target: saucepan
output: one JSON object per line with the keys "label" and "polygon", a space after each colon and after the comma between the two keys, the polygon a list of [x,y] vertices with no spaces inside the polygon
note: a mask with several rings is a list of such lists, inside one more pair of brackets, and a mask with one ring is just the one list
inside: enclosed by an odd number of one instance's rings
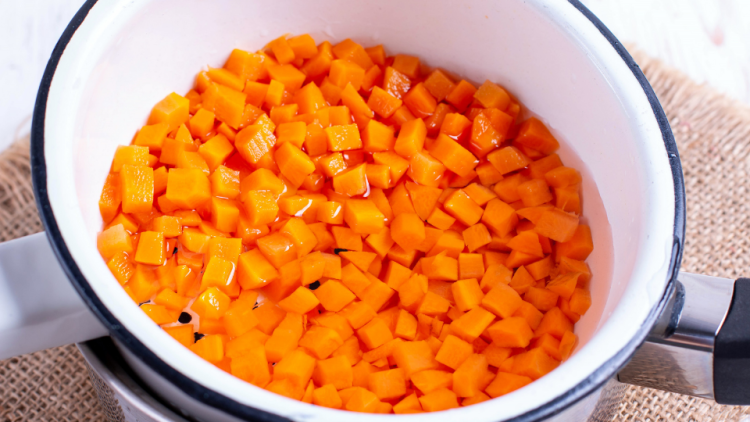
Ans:
{"label": "saucepan", "polygon": [[750,404],[750,329],[743,323],[750,310],[750,289],[747,282],[679,273],[685,230],[685,198],[680,160],[667,119],[648,82],[623,46],[592,13],[576,0],[386,0],[371,2],[344,0],[296,1],[221,0],[88,0],[73,19],[54,50],[39,89],[33,120],[31,153],[36,200],[47,233],[0,244],[0,358],[106,335],[111,336],[128,364],[153,393],[191,417],[200,420],[246,420],[349,421],[352,413],[305,404],[262,390],[225,373],[174,341],[130,300],[96,251],[96,235],[102,224],[97,203],[116,145],[129,144],[151,106],[170,92],[188,92],[197,69],[221,65],[232,47],[255,51],[279,35],[309,33],[318,41],[351,38],[365,45],[384,44],[390,53],[417,54],[427,65],[448,69],[477,82],[488,78],[504,86],[535,114],[543,117],[561,141],[562,161],[584,170],[583,207],[596,247],[590,258],[592,307],[575,327],[580,341],[572,357],[547,376],[510,394],[477,405],[424,415],[357,415],[358,420],[506,421],[585,420],[600,398],[602,386],[612,379],[715,399],[719,403]]}

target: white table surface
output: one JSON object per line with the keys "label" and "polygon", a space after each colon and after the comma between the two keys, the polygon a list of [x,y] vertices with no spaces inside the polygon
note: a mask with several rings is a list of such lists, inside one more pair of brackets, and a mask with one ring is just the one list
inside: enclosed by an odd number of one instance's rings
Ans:
{"label": "white table surface", "polygon": [[[615,34],[623,42],[632,42],[648,53],[682,70],[699,82],[704,82],[750,105],[750,0],[582,0]],[[38,85],[50,54],[63,31],[84,0],[1,0],[0,13],[4,24],[0,26],[0,79],[3,83],[4,92],[0,100],[0,151],[28,131]]]}

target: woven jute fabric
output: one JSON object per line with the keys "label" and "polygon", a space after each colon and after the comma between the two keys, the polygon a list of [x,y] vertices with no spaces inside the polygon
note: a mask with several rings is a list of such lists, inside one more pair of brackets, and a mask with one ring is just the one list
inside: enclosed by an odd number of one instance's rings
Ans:
{"label": "woven jute fabric", "polygon": [[[105,417],[89,378],[84,361],[75,345],[69,345],[0,361],[0,421],[105,421]],[[27,138],[19,140],[0,155],[0,242],[32,234],[44,230],[37,213],[32,187],[29,158],[29,142]]]}
{"label": "woven jute fabric", "polygon": [[[750,250],[748,246],[750,205],[750,108],[695,83],[677,71],[636,51],[635,57],[658,95],[672,126],[682,160],[687,194],[687,233],[682,269],[686,271],[733,278],[749,274]],[[0,421],[100,421],[106,419],[87,375],[86,366],[78,350],[72,345],[30,354],[0,362]],[[683,421],[709,422],[722,421],[742,421],[745,415],[750,416],[750,407],[722,406],[709,401],[645,388],[629,387],[614,420],[660,422]],[[22,139],[0,155],[0,242],[41,231],[42,227],[36,211],[30,179],[28,139]]]}

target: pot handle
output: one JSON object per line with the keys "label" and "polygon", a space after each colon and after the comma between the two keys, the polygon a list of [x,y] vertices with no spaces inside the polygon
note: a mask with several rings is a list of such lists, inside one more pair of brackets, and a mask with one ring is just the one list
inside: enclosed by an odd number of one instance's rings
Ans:
{"label": "pot handle", "polygon": [[618,379],[622,382],[715,400],[717,403],[732,405],[750,405],[750,279],[735,280],[680,272],[677,277],[674,289],[663,312],[644,343],[618,375]]}
{"label": "pot handle", "polygon": [[6,242],[0,244],[0,359],[3,359],[48,348],[91,339],[107,335],[107,331],[85,304],[70,283],[59,264],[44,233],[36,234]]}

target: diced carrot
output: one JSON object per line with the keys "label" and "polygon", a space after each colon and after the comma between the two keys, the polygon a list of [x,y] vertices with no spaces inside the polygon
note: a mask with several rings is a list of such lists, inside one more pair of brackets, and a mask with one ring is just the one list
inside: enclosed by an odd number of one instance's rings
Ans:
{"label": "diced carrot", "polygon": [[[591,230],[588,225],[581,224],[573,229],[572,235],[563,240],[559,240],[555,253],[555,259],[558,263],[562,257],[566,257],[577,260],[585,260],[593,250],[593,244]],[[573,220],[568,214],[565,214],[565,219]],[[555,240],[552,236],[547,236]]]}
{"label": "diced carrot", "polygon": [[503,372],[498,372],[494,380],[485,390],[490,397],[495,398],[509,393],[531,383],[533,380],[526,376]]}
{"label": "diced carrot", "polygon": [[[537,117],[515,125],[523,107],[504,88],[488,80],[478,88],[439,69],[424,74],[419,57],[399,54],[388,58],[382,45],[366,48],[348,38],[334,46],[305,35],[277,38],[256,54],[234,49],[223,66],[198,73],[194,88],[183,97],[173,93],[158,103],[129,146],[118,147],[98,203],[105,229],[97,236],[97,248],[123,289],[157,325],[172,325],[186,305],[201,321],[165,328],[167,333],[218,368],[274,393],[324,407],[362,412],[403,414],[451,409],[479,403],[515,390],[548,373],[570,356],[578,341],[573,326],[591,306],[591,270],[584,261],[594,249],[590,227],[580,223],[582,176],[555,153],[560,144]],[[205,336],[196,343],[194,329]]]}
{"label": "diced carrot", "polygon": [[571,311],[576,313],[579,315],[584,315],[591,306],[591,295],[587,290],[576,288],[570,298],[570,302],[569,303]]}
{"label": "diced carrot", "polygon": [[516,141],[525,146],[532,149],[537,150],[544,154],[551,154],[559,148],[559,143],[542,122],[536,118],[532,117],[525,121],[521,126]]}

